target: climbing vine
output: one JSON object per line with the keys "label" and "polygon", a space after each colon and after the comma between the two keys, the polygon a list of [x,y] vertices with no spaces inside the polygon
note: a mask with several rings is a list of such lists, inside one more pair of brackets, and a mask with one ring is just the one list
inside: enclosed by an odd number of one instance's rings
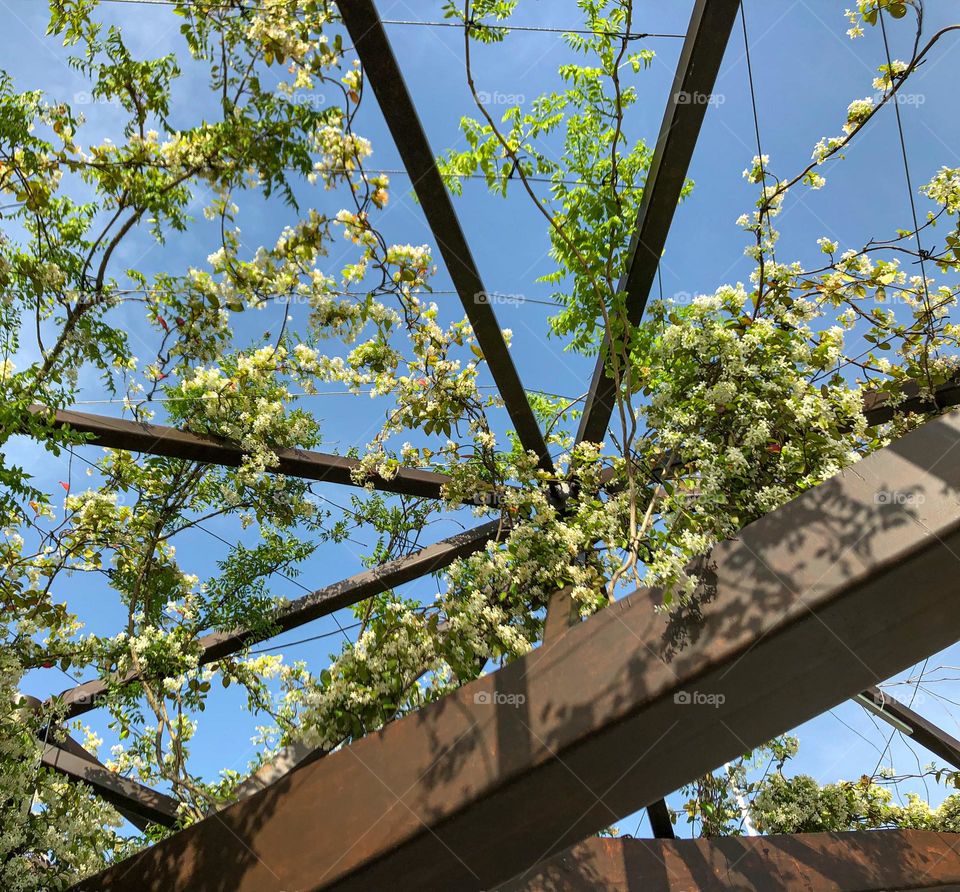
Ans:
{"label": "climbing vine", "polygon": [[[695,597],[699,580],[690,562],[718,542],[920,423],[918,415],[870,428],[861,411],[865,395],[884,391],[897,403],[909,386],[928,396],[957,372],[960,170],[944,167],[922,187],[923,219],[879,240],[846,246],[821,238],[814,265],[778,257],[777,217],[798,192],[827,188],[825,171],[897,95],[952,28],[925,39],[922,3],[863,0],[848,15],[849,35],[915,22],[913,57],[880,64],[869,99],[855,99],[803,171],[784,177],[760,154],[744,174],[758,191],[757,204],[740,219],[753,276],[682,303],[653,300],[640,326],[630,326],[620,283],[653,149],[631,129],[652,49],[637,43],[632,0],[578,0],[584,33],[571,33],[559,89],[494,116],[476,86],[471,49],[506,42],[518,0],[449,0],[441,9],[462,26],[466,81],[477,110],[461,122],[467,149],[444,152],[439,166],[454,193],[465,176],[481,176],[494,193],[534,202],[551,242],[549,283],[559,307],[550,329],[573,352],[604,355],[617,389],[613,426],[605,443],[576,442],[577,404],[532,396],[557,467],[549,473],[503,429],[500,400],[480,385],[485,359],[466,320],[446,321],[431,293],[436,269],[430,246],[391,243],[380,231],[393,186],[369,164],[375,147],[354,127],[368,91],[330,3],[320,0],[172,0],[182,52],[141,59],[117,26],[104,24],[97,0],[50,0],[49,40],[61,42],[94,101],[110,104],[124,118],[112,140],[96,136],[76,102],[21,85],[0,71],[0,322],[0,443],[24,435],[70,460],[71,475],[50,493],[5,450],[0,456],[2,647],[0,694],[12,706],[0,719],[0,876],[7,889],[59,889],[165,833],[130,838],[114,809],[40,765],[42,741],[85,730],[66,722],[56,700],[37,708],[18,692],[24,673],[45,666],[111,682],[105,702],[116,742],[103,757],[111,768],[171,792],[184,826],[228,802],[247,772],[230,769],[212,779],[196,769],[190,744],[217,689],[237,685],[260,723],[252,771],[293,740],[331,752],[537,646],[549,595],[568,585],[583,615],[600,610],[633,586],[658,586],[667,611]],[[355,607],[357,634],[322,668],[249,651],[202,666],[200,636],[245,627],[269,634],[279,606],[277,579],[293,580],[322,543],[345,541],[356,527],[374,532],[370,566],[409,554],[428,522],[466,502],[502,528],[498,542],[450,567],[429,602],[387,591]],[[740,831],[746,796],[758,829],[790,832],[856,826],[952,826],[955,804],[894,806],[875,778],[823,787],[783,772],[797,745],[784,738],[690,787],[686,814],[707,835]],[[304,482],[272,472],[280,447],[316,448],[333,434],[299,400],[327,385],[389,402],[377,430],[357,448],[359,496],[334,510]],[[85,436],[54,424],[53,410],[71,407],[92,380],[130,416],[227,438],[245,450],[238,468],[83,448]],[[82,576],[111,594],[124,618],[113,636],[87,631],[66,599],[72,581]],[[225,547],[215,572],[202,578],[176,546],[217,519],[232,519],[247,536]],[[192,231],[216,234],[216,250],[185,268],[130,261],[132,244],[165,247]],[[440,470],[450,478],[441,498],[384,497],[371,486],[407,467]],[[260,246],[242,237],[240,221],[280,205],[291,222]],[[206,84],[204,102],[185,102],[179,85],[188,77]],[[923,250],[936,228],[944,249]]]}

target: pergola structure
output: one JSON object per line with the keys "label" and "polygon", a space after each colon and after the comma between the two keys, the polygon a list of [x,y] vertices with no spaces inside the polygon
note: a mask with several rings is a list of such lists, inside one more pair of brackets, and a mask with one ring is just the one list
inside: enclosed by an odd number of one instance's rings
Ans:
{"label": "pergola structure", "polygon": [[[960,547],[960,467],[942,456],[960,443],[960,417],[941,416],[749,526],[715,549],[693,610],[669,617],[657,609],[657,592],[640,589],[581,624],[566,590],[551,599],[541,648],[323,759],[296,747],[245,786],[237,802],[75,887],[98,892],[191,890],[243,892],[336,889],[686,890],[691,889],[960,889],[960,838],[945,834],[886,832],[675,841],[663,796],[720,764],[852,697],[959,769],[960,743],[874,685],[960,638],[953,582],[955,553]],[[373,0],[338,0],[338,6],[521,443],[550,471],[550,455],[489,302],[477,299],[485,288]],[[688,98],[710,96],[739,8],[739,0],[696,0],[640,207],[623,282],[632,325],[642,317],[708,106]],[[275,635],[445,567],[504,535],[504,523],[495,520],[286,603],[273,618]],[[50,424],[86,433],[90,444],[229,466],[239,465],[244,453],[232,443],[162,426],[34,407]],[[93,788],[138,826],[176,824],[176,802],[108,770],[69,737],[44,748],[43,763]],[[277,449],[276,473],[353,486],[354,459],[295,449]],[[605,346],[597,362],[577,439],[603,440],[615,401],[615,385],[606,372]],[[882,424],[898,413],[960,404],[960,384],[941,386],[932,404],[913,392],[894,409],[882,395],[863,406],[869,424]],[[438,499],[446,478],[435,472],[403,469],[392,479],[372,482],[381,491]],[[88,682],[59,694],[73,717],[95,708],[112,686],[137,682],[134,676]],[[645,806],[658,840],[590,839],[593,833]],[[201,638],[201,664],[224,659],[266,633],[242,628]],[[879,489],[924,493],[907,506],[876,501]],[[689,704],[693,695],[710,698],[711,708]]]}

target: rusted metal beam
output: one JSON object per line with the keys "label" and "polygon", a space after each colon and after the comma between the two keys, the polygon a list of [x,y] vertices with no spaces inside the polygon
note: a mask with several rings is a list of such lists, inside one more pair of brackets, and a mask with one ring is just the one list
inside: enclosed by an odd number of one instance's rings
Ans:
{"label": "rusted metal beam", "polygon": [[[242,448],[223,439],[200,435],[170,427],[73,411],[58,411],[53,413],[46,406],[31,406],[30,411],[37,415],[52,414],[51,424],[93,435],[89,443],[111,448],[232,467],[240,466],[245,453]],[[271,471],[305,479],[354,486],[364,486],[353,478],[353,474],[361,465],[356,459],[326,453],[290,448],[274,447],[278,461]],[[367,478],[376,489],[386,492],[438,499],[448,478],[442,474],[416,469],[400,468],[393,479]]]}
{"label": "rusted metal beam", "polygon": [[890,890],[960,890],[960,834],[910,830],[869,831],[665,841],[656,840],[592,838],[533,868],[527,875],[500,887],[500,892],[608,892],[633,889],[644,892],[798,892],[886,892]]}
{"label": "rusted metal beam", "polygon": [[[626,270],[618,286],[618,293],[625,295],[628,327],[636,326],[642,318],[666,242],[709,102],[739,6],[739,0],[697,0],[689,25],[646,182],[633,238],[629,248]],[[603,440],[615,405],[615,383],[608,373],[609,337],[605,337],[595,368],[577,437],[578,441],[599,442]]]}
{"label": "rusted metal beam", "polygon": [[553,466],[541,428],[531,408],[452,202],[436,163],[434,155],[373,0],[338,0],[337,5],[393,138],[451,278],[523,447],[537,455],[542,468],[550,470]]}
{"label": "rusted metal beam", "polygon": [[[960,615],[955,606],[955,554],[960,547],[960,463],[942,459],[960,446],[960,415],[937,418],[745,528],[736,539],[719,544],[703,562],[701,583],[688,606],[669,615],[658,609],[659,592],[643,590],[616,603],[554,641],[370,736],[296,770],[253,796],[80,885],[79,889],[122,892],[230,889],[234,892],[336,889],[481,889],[498,885],[718,766],[960,639]],[[891,492],[913,495],[910,499],[878,497]]]}
{"label": "rusted metal beam", "polygon": [[[414,553],[360,573],[292,601],[279,610],[267,630],[247,628],[208,634],[198,641],[201,647],[200,664],[205,665],[239,652],[247,645],[299,627],[311,621],[420,577],[447,567],[457,559],[482,550],[488,542],[497,540],[504,530],[500,521],[493,521],[425,547]],[[131,673],[111,682],[97,679],[63,691],[58,697],[67,706],[67,717],[74,717],[94,709],[106,695],[111,685],[134,683],[141,677],[136,673]]]}
{"label": "rusted metal beam", "polygon": [[65,776],[74,782],[81,782],[91,787],[96,794],[112,804],[126,816],[168,827],[176,826],[178,804],[176,800],[107,769],[90,754],[84,750],[82,755],[65,746],[48,743],[43,747],[42,764]]}
{"label": "rusted metal beam", "polygon": [[913,740],[950,764],[955,768],[960,769],[960,741],[930,722],[905,704],[900,702],[887,692],[873,686],[859,694],[856,700],[867,709],[888,721]]}

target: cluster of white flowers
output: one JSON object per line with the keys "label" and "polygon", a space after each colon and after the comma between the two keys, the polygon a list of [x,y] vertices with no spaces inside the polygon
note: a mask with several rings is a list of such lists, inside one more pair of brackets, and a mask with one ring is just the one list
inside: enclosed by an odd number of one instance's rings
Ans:
{"label": "cluster of white flowers", "polygon": [[948,214],[957,214],[960,210],[960,168],[942,167],[929,182],[922,187],[922,191],[931,199],[945,208]]}
{"label": "cluster of white flowers", "polygon": [[326,188],[332,188],[339,183],[351,181],[351,175],[360,169],[363,161],[373,153],[371,143],[365,138],[343,129],[344,122],[342,118],[338,124],[328,124],[317,131],[315,138],[315,149],[321,157],[314,164],[315,173],[323,178]]}
{"label": "cluster of white flowers", "polygon": [[[818,314],[812,301],[792,301],[767,305],[762,315],[748,313],[745,288],[724,288],[708,299],[698,299],[682,310],[654,308],[653,315],[662,328],[654,348],[662,366],[651,386],[650,404],[640,410],[649,428],[657,433],[649,448],[682,456],[683,478],[661,500],[656,512],[665,529],[647,564],[646,581],[671,586],[676,594],[689,593],[694,583],[683,570],[691,558],[706,551],[712,544],[858,459],[856,444],[864,429],[857,388],[822,388],[811,382],[818,371],[836,366],[844,354],[844,327],[837,325],[816,329],[812,325]],[[783,337],[785,323],[790,325],[791,337]]]}
{"label": "cluster of white flowers", "polygon": [[[180,381],[178,392],[195,407],[192,414],[194,430],[221,435],[244,449],[241,482],[254,483],[270,468],[276,465],[277,457],[273,449],[278,446],[294,446],[311,440],[314,434],[314,423],[304,413],[288,413],[288,404],[292,401],[289,389],[278,382],[278,373],[288,361],[288,351],[283,347],[266,346],[251,352],[238,354],[229,368],[208,366],[194,369],[192,375]],[[312,359],[301,350],[301,357]]]}
{"label": "cluster of white flowers", "polygon": [[853,101],[849,106],[847,112],[847,119],[843,129],[848,135],[854,132],[875,110],[874,102],[872,97],[866,97],[866,98]]}
{"label": "cluster of white flowers", "polygon": [[[311,52],[313,48],[310,41],[304,37],[304,28],[295,27],[290,4],[284,0],[266,0],[258,5],[247,26],[247,37],[252,41],[261,44],[270,61],[276,59],[281,62],[288,59],[294,62],[303,61]],[[322,19],[316,23],[322,24]]]}
{"label": "cluster of white flowers", "polygon": [[[122,857],[134,848],[118,832],[122,822],[115,810],[82,785],[73,784],[40,764],[41,728],[55,716],[38,714],[24,705],[17,688],[23,670],[6,648],[0,648],[0,699],[5,705],[0,711],[0,876],[0,887],[11,892],[47,892],[68,887],[78,877],[104,868],[111,857]],[[94,747],[98,740],[90,734],[84,743]]]}

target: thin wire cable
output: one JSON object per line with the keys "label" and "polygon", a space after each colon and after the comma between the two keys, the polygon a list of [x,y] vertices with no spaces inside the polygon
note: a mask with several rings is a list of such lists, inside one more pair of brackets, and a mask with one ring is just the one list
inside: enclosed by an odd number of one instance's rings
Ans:
{"label": "thin wire cable", "polygon": [[[311,643],[331,637],[335,637],[338,633],[332,631],[289,642],[284,642],[249,651],[250,656],[272,652],[278,650],[301,645]],[[357,622],[344,627],[345,631],[353,631],[365,625],[365,620]],[[367,622],[373,619],[384,619],[389,614],[373,614],[366,621]],[[427,605],[422,607],[417,609],[426,609]]]}
{"label": "thin wire cable", "polygon": [[[652,38],[663,39],[684,39],[686,34],[655,32],[627,32],[604,30],[504,24],[492,24],[472,22],[469,27],[478,30],[537,33],[572,34],[603,36],[619,39],[636,40]],[[463,28],[467,24],[462,22],[413,20],[389,20],[382,20],[383,25],[404,26],[417,26]]]}
{"label": "thin wire cable", "polygon": [[[175,397],[153,397],[143,400],[119,398],[80,400],[74,401],[73,406],[96,405],[130,404],[139,406],[154,403],[170,403],[225,399],[237,394],[224,393],[217,394]],[[359,390],[361,391],[340,390],[342,391],[320,391],[312,393],[301,392],[288,394],[289,398],[317,397],[330,396],[359,396],[370,395],[373,391]],[[493,385],[479,385],[483,387],[493,387]]]}
{"label": "thin wire cable", "polygon": [[[250,656],[274,652],[278,650],[314,642],[339,635],[339,631],[331,631],[295,641],[277,644],[261,648],[255,649],[249,651]],[[363,622],[359,622],[343,627],[343,631],[354,631],[362,626]]]}
{"label": "thin wire cable", "polygon": [[[760,130],[758,109],[746,20],[745,0],[740,3],[740,10],[749,88],[752,106],[752,110],[759,162],[764,193],[763,200],[766,204],[766,175]],[[766,215],[768,231],[772,239],[772,226],[769,210]],[[775,253],[771,248],[772,261],[776,262]],[[758,286],[762,293],[763,282],[761,282]]]}
{"label": "thin wire cable", "polygon": [[758,111],[752,65],[745,13],[745,4],[741,3],[740,8],[742,28],[750,94],[757,147],[761,168],[761,173],[765,176],[763,168],[763,156]]}
{"label": "thin wire cable", "polygon": [[[208,395],[173,397],[154,397],[140,401],[119,398],[80,400],[73,401],[73,406],[96,405],[125,405],[129,403],[133,405],[146,405],[152,403],[164,403],[194,401],[210,399],[219,400],[230,396],[230,394],[214,394]],[[348,390],[340,391],[321,391],[313,393],[300,392],[288,394],[288,398],[318,397],[325,396],[367,396],[375,392],[371,390],[352,391]],[[583,397],[573,397],[535,388],[524,387],[526,391],[551,398],[570,401],[580,401]],[[497,390],[497,385],[477,385],[478,389]]]}
{"label": "thin wire cable", "polygon": [[[498,291],[486,291],[487,299],[496,304],[533,304],[562,309],[567,305],[558,301],[527,297],[517,293]],[[109,290],[102,299],[106,300],[114,296],[126,297],[140,295],[145,297],[154,295],[171,296],[187,296],[192,293],[185,289],[144,287],[146,288],[125,288]],[[372,291],[350,291],[332,292],[328,296],[332,297],[363,298],[372,295]],[[436,295],[445,296],[459,296],[459,291],[447,289],[416,292],[417,296],[429,298]],[[258,292],[257,297],[276,299],[300,296],[290,290],[282,292]],[[28,297],[36,297],[35,292],[27,289],[5,289],[4,293],[11,296]],[[67,292],[79,298],[90,296],[99,296],[98,292],[79,289],[63,289]],[[393,296],[391,292],[383,295],[385,297]]]}
{"label": "thin wire cable", "polygon": [[[900,109],[899,97],[895,96],[893,101],[898,129],[900,145],[914,228],[914,232],[923,280],[925,307],[928,317],[928,327],[933,324],[925,263],[928,255],[922,246],[920,236],[920,229],[910,170],[908,154]],[[887,74],[893,84],[893,67],[892,60],[885,23],[882,5],[879,9],[879,17],[887,62],[888,68]]]}
{"label": "thin wire cable", "polygon": [[[204,532],[223,544],[230,548],[234,547],[232,543],[198,522],[191,525]],[[297,579],[277,569],[276,573],[309,595],[314,591],[306,586]],[[100,470],[97,465],[84,457],[75,453],[72,447],[67,447],[72,457],[75,457],[84,462],[95,470]],[[349,637],[344,630],[334,612],[327,615],[329,615],[334,621],[347,642],[351,643]],[[140,491],[133,487],[139,493]]]}
{"label": "thin wire cable", "polygon": [[[410,176],[409,172],[401,168],[380,168],[356,167],[354,168],[323,168],[325,172],[337,174],[394,175]],[[100,169],[112,167],[129,167],[138,162],[130,160],[105,160],[89,161],[72,159],[65,162],[68,166],[85,167]],[[596,187],[598,184],[576,179],[556,179],[544,176],[528,176],[526,181],[547,184]],[[440,172],[440,177],[446,180],[488,180],[487,174],[475,174],[448,172]],[[150,163],[150,167],[163,170],[179,170],[182,168],[172,165]],[[296,173],[301,169],[297,167],[284,167],[283,171]],[[149,2],[149,0],[113,0],[113,2]],[[19,207],[18,203],[12,203],[0,209]],[[632,180],[630,186],[635,185]]]}
{"label": "thin wire cable", "polygon": [[828,714],[839,722],[851,732],[865,742],[869,746],[881,754],[881,760],[883,757],[883,753],[877,743],[869,738],[843,719],[833,710],[829,710]]}
{"label": "thin wire cable", "polygon": [[[650,32],[625,32],[589,29],[507,24],[497,25],[473,22],[469,27],[476,29],[533,33],[576,34],[603,36],[631,40],[654,38],[663,39],[684,39],[686,34]],[[464,28],[467,23],[453,21],[409,20],[381,19],[382,25],[457,28]],[[261,11],[267,9],[263,4],[221,3],[205,5],[204,9],[211,10],[215,9]],[[101,0],[122,5],[137,5],[176,6],[184,0]],[[187,5],[201,5],[187,3]]]}
{"label": "thin wire cable", "polygon": [[[885,746],[870,777],[875,777],[879,771],[883,761],[891,747],[892,741],[897,734],[903,734],[898,729],[894,728],[887,737]],[[913,687],[910,699],[908,703],[908,707],[912,707],[923,678],[924,673],[931,657],[927,657],[923,662],[916,683]],[[908,749],[912,750],[908,743]],[[903,738],[906,742],[908,738]]]}

